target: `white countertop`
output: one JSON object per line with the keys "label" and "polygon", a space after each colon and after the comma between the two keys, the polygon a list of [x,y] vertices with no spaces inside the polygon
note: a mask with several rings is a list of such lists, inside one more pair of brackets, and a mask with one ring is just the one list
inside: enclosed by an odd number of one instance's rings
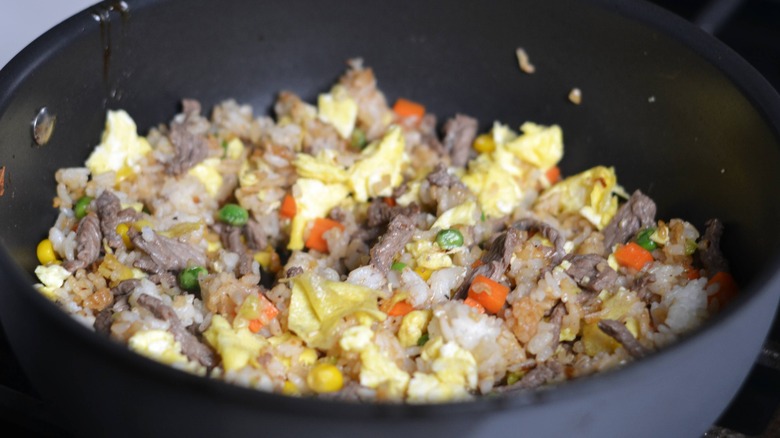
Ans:
{"label": "white countertop", "polygon": [[30,42],[63,20],[97,2],[97,0],[0,0],[0,67],[4,66],[9,61]]}

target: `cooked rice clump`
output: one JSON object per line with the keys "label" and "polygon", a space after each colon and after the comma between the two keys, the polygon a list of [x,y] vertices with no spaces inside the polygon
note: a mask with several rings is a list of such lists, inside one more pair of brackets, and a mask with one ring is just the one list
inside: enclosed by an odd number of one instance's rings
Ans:
{"label": "cooked rice clump", "polygon": [[109,112],[103,138],[83,167],[59,169],[54,204],[60,214],[39,248],[38,289],[77,320],[139,353],[182,370],[262,390],[286,394],[366,401],[438,402],[467,399],[497,391],[528,390],[611,368],[653,352],[696,328],[731,297],[735,288],[718,248],[722,225],[710,220],[703,234],[683,219],[656,220],[654,202],[639,192],[629,195],[618,185],[614,169],[599,166],[562,179],[557,166],[564,153],[561,128],[524,123],[518,131],[497,122],[482,135],[475,119],[459,114],[441,124],[419,104],[403,100],[390,108],[371,70],[355,59],[338,82],[313,105],[285,90],[278,95],[274,118],[254,114],[251,107],[229,100],[215,106],[208,119],[197,101],[184,100],[181,113],[141,138],[131,117],[123,111]]}

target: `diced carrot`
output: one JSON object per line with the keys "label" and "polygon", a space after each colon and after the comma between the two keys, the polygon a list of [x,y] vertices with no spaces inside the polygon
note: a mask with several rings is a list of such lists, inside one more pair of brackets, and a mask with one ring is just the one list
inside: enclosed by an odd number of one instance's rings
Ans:
{"label": "diced carrot", "polygon": [[484,314],[486,310],[484,306],[474,299],[470,297],[468,297],[464,299],[464,304],[465,304],[476,309],[480,314]]}
{"label": "diced carrot", "polygon": [[425,107],[420,104],[403,98],[399,98],[395,103],[393,107],[393,111],[400,117],[415,117],[421,120],[425,113]]}
{"label": "diced carrot", "polygon": [[646,265],[654,260],[652,254],[647,250],[634,242],[629,243],[620,247],[614,253],[616,261],[623,266],[630,267],[638,271],[642,269]]}
{"label": "diced carrot", "polygon": [[713,276],[707,283],[707,288],[714,284],[718,284],[719,288],[717,292],[708,297],[708,302],[717,299],[721,307],[733,299],[738,293],[739,289],[733,277],[730,273],[724,271],[720,271]]}
{"label": "diced carrot", "polygon": [[483,264],[482,260],[480,259],[478,259],[472,263],[471,268],[474,269],[475,269]]}
{"label": "diced carrot", "polygon": [[304,245],[308,248],[316,250],[323,253],[328,252],[328,245],[326,240],[324,239],[323,234],[327,231],[335,227],[339,227],[342,231],[345,227],[339,222],[326,218],[319,218],[315,219],[309,235]]}
{"label": "diced carrot", "polygon": [[399,301],[391,308],[387,314],[390,316],[403,316],[415,309],[411,304],[406,301]]}
{"label": "diced carrot", "polygon": [[553,166],[545,172],[545,176],[548,181],[550,184],[554,184],[558,182],[560,180],[561,176],[560,168],[557,166]]}
{"label": "diced carrot", "polygon": [[468,297],[476,301],[484,307],[489,312],[494,314],[500,311],[504,305],[510,288],[494,281],[489,278],[482,275],[477,275],[472,282],[468,291]]}
{"label": "diced carrot", "polygon": [[696,269],[692,266],[687,266],[686,269],[686,275],[687,279],[692,280],[694,280],[700,278],[700,273],[698,269]]}
{"label": "diced carrot", "polygon": [[392,207],[396,206],[396,201],[394,198],[390,197],[384,197],[383,200],[384,203],[390,207]]}
{"label": "diced carrot", "polygon": [[251,320],[248,327],[249,329],[252,333],[256,333],[260,331],[262,329],[263,325],[262,321],[259,319],[254,319],[252,320]]}
{"label": "diced carrot", "polygon": [[280,216],[291,219],[295,216],[297,212],[297,208],[295,200],[293,196],[287,193],[284,198],[280,210]]}

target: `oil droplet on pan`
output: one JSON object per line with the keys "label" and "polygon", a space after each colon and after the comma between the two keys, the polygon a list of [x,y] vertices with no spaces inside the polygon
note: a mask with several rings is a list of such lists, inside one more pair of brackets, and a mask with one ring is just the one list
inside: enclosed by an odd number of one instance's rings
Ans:
{"label": "oil droplet on pan", "polygon": [[38,112],[32,122],[32,132],[33,138],[36,144],[41,146],[46,144],[50,139],[54,130],[56,120],[56,116],[50,113],[47,107],[42,107]]}

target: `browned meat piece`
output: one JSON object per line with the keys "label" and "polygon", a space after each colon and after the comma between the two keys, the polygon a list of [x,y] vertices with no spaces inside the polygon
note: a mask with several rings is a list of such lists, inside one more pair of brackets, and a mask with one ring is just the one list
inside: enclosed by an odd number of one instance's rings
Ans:
{"label": "browned meat piece", "polygon": [[451,165],[457,167],[463,167],[467,164],[471,150],[472,145],[476,136],[478,125],[477,119],[467,116],[458,114],[453,118],[449,119],[444,126],[444,138],[443,142],[445,150],[448,152],[451,158]]}
{"label": "browned meat piece", "polygon": [[116,231],[117,225],[134,221],[138,214],[131,208],[121,209],[121,204],[119,198],[110,191],[106,190],[94,201],[100,221],[100,227],[103,236],[110,247],[116,249],[124,244],[122,238]]}
{"label": "browned meat piece", "polygon": [[495,392],[500,393],[531,389],[539,387],[552,382],[559,378],[564,372],[562,365],[555,361],[549,361],[538,365],[533,369],[529,371],[519,380],[511,386],[504,386],[496,388]]}
{"label": "browned meat piece", "polygon": [[447,167],[440,163],[438,163],[426,178],[431,185],[448,188],[455,186],[459,186],[463,187],[464,185],[458,178],[447,171]]}
{"label": "browned meat piece", "polygon": [[721,251],[720,247],[720,243],[724,228],[723,223],[718,219],[711,219],[705,222],[705,231],[699,243],[699,255],[702,265],[707,270],[709,277],[719,272],[728,272],[729,268],[728,264]]}
{"label": "browned meat piece", "polygon": [[591,254],[585,255],[576,255],[570,258],[571,265],[565,272],[572,277],[579,286],[587,290],[594,292],[599,292],[614,285],[618,278],[617,273],[608,264],[606,259],[599,255]]}
{"label": "browned meat piece", "polygon": [[111,289],[112,295],[116,298],[130,294],[134,290],[139,286],[142,280],[138,279],[129,279],[120,282],[118,285]]}
{"label": "browned meat piece", "polygon": [[74,272],[79,269],[84,268],[96,261],[100,255],[101,243],[101,232],[99,219],[95,213],[90,212],[80,220],[78,227],[76,237],[77,248],[76,251],[76,259],[67,261],[63,263],[63,267],[69,271]]}
{"label": "browned meat piece", "polygon": [[107,336],[110,334],[110,330],[113,319],[113,311],[111,307],[107,307],[101,311],[97,314],[93,326],[95,332],[103,334]]}
{"label": "browned meat piece", "polygon": [[489,249],[485,252],[480,260],[481,264],[476,268],[471,270],[467,275],[464,281],[453,295],[453,299],[465,299],[469,288],[472,282],[477,275],[482,275],[495,281],[499,280],[510,264],[512,255],[516,247],[520,242],[520,231],[514,228],[510,229],[498,235],[491,243]]}
{"label": "browned meat piece", "polygon": [[656,205],[652,199],[645,195],[637,189],[631,196],[627,202],[620,207],[616,214],[603,230],[604,240],[604,251],[611,252],[614,245],[618,243],[624,244],[641,229],[649,227],[655,226]]}
{"label": "browned meat piece", "polygon": [[379,242],[374,245],[370,251],[370,264],[379,269],[382,273],[386,274],[390,269],[394,256],[403,249],[406,244],[411,238],[416,228],[412,220],[407,216],[398,214],[390,222],[386,233],[380,237]]}
{"label": "browned meat piece", "polygon": [[644,273],[633,280],[629,286],[629,289],[637,292],[638,297],[643,301],[649,303],[661,298],[648,289],[648,285],[656,281],[655,274]]}
{"label": "browned meat piece", "polygon": [[208,368],[213,368],[216,364],[216,357],[213,351],[183,326],[172,307],[165,304],[159,299],[150,295],[144,294],[138,297],[137,303],[151,312],[155,317],[164,321],[168,322],[170,326],[169,330],[174,336],[175,340],[181,343],[182,353],[190,359],[197,361]]}
{"label": "browned meat piece", "polygon": [[156,284],[161,285],[165,288],[169,289],[173,287],[177,284],[177,280],[176,275],[166,271],[159,273],[154,273],[147,278],[152,282]]}
{"label": "browned meat piece", "polygon": [[177,271],[187,268],[189,261],[199,266],[204,266],[206,262],[206,257],[200,250],[189,244],[175,239],[159,235],[152,230],[146,229],[142,234],[131,228],[128,234],[136,247],[147,255],[136,261],[135,266],[146,271],[159,274],[165,271]]}
{"label": "browned meat piece", "polygon": [[554,352],[559,343],[561,329],[563,318],[566,314],[566,308],[564,302],[558,302],[553,308],[549,320],[552,325],[553,323],[553,331],[552,335],[553,341],[552,349]]}
{"label": "browned meat piece", "polygon": [[420,212],[420,208],[416,203],[412,203],[407,206],[400,206],[398,205],[391,207],[380,199],[374,199],[369,206],[367,213],[367,223],[368,227],[382,227],[388,224],[392,218],[398,215],[403,215],[408,217],[412,217],[416,215]]}
{"label": "browned meat piece", "polygon": [[208,144],[207,140],[204,136],[193,133],[187,128],[193,118],[199,116],[201,109],[200,103],[194,100],[188,99],[184,99],[182,103],[185,118],[183,122],[174,122],[170,124],[170,130],[169,139],[175,150],[175,154],[172,160],[168,164],[166,171],[170,174],[179,176],[208,157]]}
{"label": "browned meat piece", "polygon": [[240,254],[246,250],[246,247],[241,239],[242,232],[242,228],[228,225],[227,226],[221,227],[219,231],[222,245],[226,250]]}
{"label": "browned meat piece", "polygon": [[525,231],[535,231],[540,233],[554,245],[554,250],[551,258],[551,262],[554,267],[556,265],[565,257],[566,253],[564,248],[565,240],[563,234],[554,227],[542,221],[529,218],[522,219],[513,224],[513,228]]}
{"label": "browned meat piece", "polygon": [[632,357],[639,359],[650,353],[650,350],[643,346],[631,333],[624,324],[615,320],[603,319],[598,322],[598,326],[601,331],[610,336],[620,343]]}
{"label": "browned meat piece", "polygon": [[430,147],[434,151],[441,155],[445,153],[444,147],[439,140],[436,133],[436,115],[427,112],[420,121],[418,128],[422,138],[422,142]]}
{"label": "browned meat piece", "polygon": [[267,237],[261,228],[259,223],[253,219],[250,218],[244,228],[244,233],[248,247],[254,250],[264,250],[268,245],[268,241]]}
{"label": "browned meat piece", "polygon": [[299,275],[303,274],[304,271],[302,267],[298,266],[294,266],[287,269],[286,274],[286,278],[292,278]]}

